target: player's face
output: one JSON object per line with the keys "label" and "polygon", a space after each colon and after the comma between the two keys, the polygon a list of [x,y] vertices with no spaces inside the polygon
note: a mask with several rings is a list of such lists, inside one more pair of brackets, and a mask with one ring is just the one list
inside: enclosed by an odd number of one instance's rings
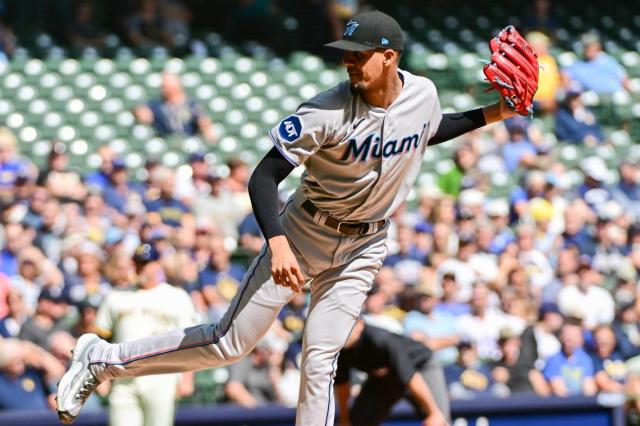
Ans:
{"label": "player's face", "polygon": [[352,87],[356,92],[361,93],[374,86],[379,82],[384,73],[385,50],[370,50],[361,52],[349,51],[345,52],[343,59],[343,63],[346,67]]}

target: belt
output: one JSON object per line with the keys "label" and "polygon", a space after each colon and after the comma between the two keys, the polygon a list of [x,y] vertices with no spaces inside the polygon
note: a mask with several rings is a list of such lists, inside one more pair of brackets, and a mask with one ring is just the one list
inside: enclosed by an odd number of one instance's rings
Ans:
{"label": "belt", "polygon": [[[331,216],[327,215],[324,224],[343,234],[352,236],[363,235],[370,231],[372,226],[377,226],[378,229],[384,225],[386,221],[382,220],[375,222],[344,222]],[[305,200],[301,206],[314,218],[319,209],[309,200]]]}

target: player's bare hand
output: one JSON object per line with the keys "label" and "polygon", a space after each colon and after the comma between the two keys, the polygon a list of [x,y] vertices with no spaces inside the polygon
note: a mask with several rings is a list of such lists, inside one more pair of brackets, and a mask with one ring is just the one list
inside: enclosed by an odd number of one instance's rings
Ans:
{"label": "player's bare hand", "polygon": [[300,291],[305,284],[305,280],[295,256],[293,253],[285,236],[277,236],[269,239],[269,246],[271,250],[272,257],[271,262],[271,272],[275,283],[286,287],[290,287],[295,291]]}
{"label": "player's bare hand", "polygon": [[436,410],[423,420],[422,425],[423,426],[449,426],[449,424],[443,414],[438,410]]}

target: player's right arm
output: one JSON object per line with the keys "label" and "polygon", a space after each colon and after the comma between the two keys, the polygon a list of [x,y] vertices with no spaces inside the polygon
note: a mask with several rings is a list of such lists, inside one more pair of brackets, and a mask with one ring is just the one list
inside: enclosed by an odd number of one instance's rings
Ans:
{"label": "player's right arm", "polygon": [[278,215],[278,185],[295,167],[274,146],[258,165],[254,171],[249,182],[249,194],[256,219],[271,251],[271,271],[275,284],[290,286],[296,291],[304,285],[304,278],[296,258],[291,249]]}

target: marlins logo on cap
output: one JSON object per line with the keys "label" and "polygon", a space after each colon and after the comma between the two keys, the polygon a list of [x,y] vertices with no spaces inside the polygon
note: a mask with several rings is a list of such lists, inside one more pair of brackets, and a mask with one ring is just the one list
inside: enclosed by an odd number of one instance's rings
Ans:
{"label": "marlins logo on cap", "polygon": [[349,51],[363,51],[381,48],[403,51],[404,43],[404,36],[401,27],[394,18],[380,11],[375,10],[361,13],[355,16],[347,23],[341,40],[326,44],[326,46]]}

